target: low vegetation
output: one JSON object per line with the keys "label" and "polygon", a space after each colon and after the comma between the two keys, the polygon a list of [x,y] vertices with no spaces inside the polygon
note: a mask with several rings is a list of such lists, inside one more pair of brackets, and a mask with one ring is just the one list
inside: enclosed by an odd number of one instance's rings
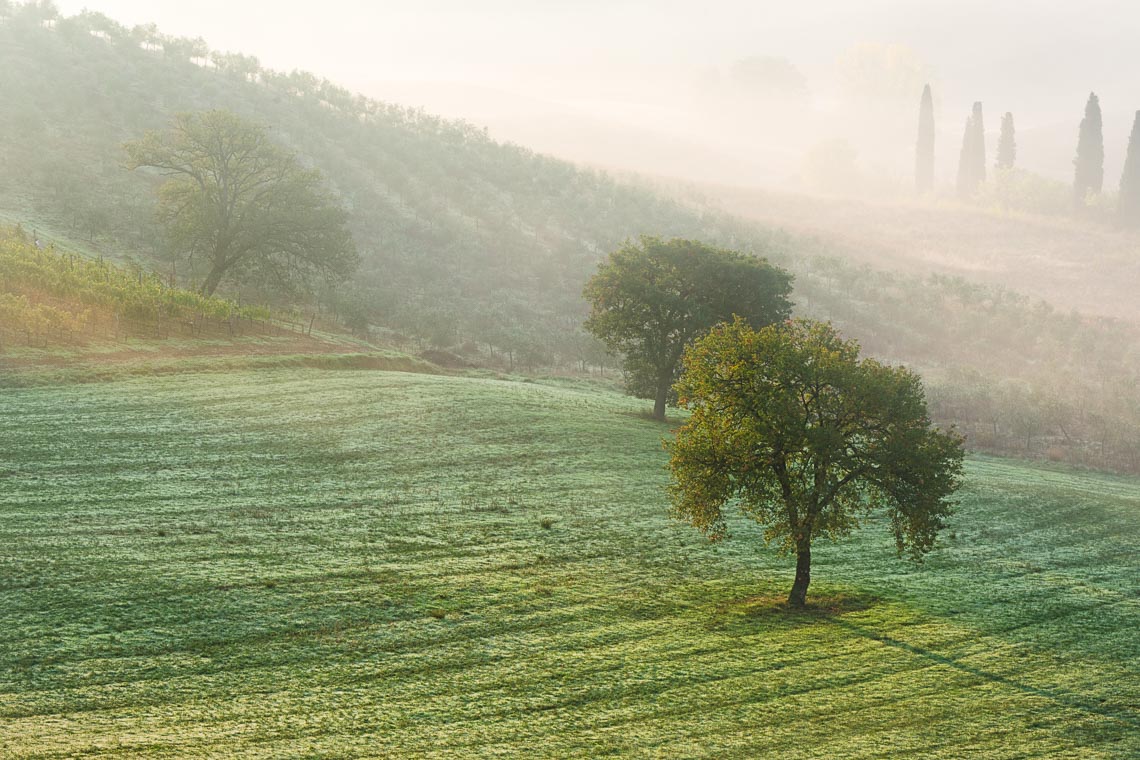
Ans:
{"label": "low vegetation", "polygon": [[163,324],[178,321],[215,321],[267,319],[270,314],[263,308],[239,306],[229,301],[205,296],[170,285],[157,276],[137,267],[133,269],[57,250],[29,237],[23,229],[0,229],[0,314],[0,336],[33,344],[72,342],[98,332],[127,332],[132,325],[162,328]]}
{"label": "low vegetation", "polygon": [[75,335],[81,331],[87,324],[89,313],[85,311],[78,313],[30,301],[27,296],[8,293],[0,293],[0,333],[5,337],[23,334],[29,343],[52,340],[63,341],[74,341]]}

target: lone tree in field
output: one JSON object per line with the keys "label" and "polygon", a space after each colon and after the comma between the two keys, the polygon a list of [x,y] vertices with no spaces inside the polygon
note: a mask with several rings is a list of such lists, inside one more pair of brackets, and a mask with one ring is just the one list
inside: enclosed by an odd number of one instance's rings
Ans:
{"label": "lone tree in field", "polygon": [[1103,187],[1103,175],[1104,151],[1102,119],[1098,96],[1091,92],[1085,108],[1085,115],[1080,124],[1077,152],[1074,162],[1075,171],[1074,186],[1074,200],[1078,207],[1083,207],[1089,194],[1099,194]]}
{"label": "lone tree in field", "polygon": [[159,214],[176,250],[194,258],[203,258],[208,269],[200,291],[211,296],[226,277],[237,277],[262,282],[269,280],[286,289],[305,284],[316,275],[344,278],[356,267],[356,253],[346,226],[346,214],[327,191],[319,172],[302,167],[293,155],[271,141],[265,128],[222,110],[176,116],[170,131],[148,133],[141,139],[126,145],[130,168],[151,167],[170,179],[160,189]]}
{"label": "lone tree in field", "polygon": [[957,190],[959,197],[966,199],[972,197],[986,178],[984,129],[982,103],[977,101],[973,105],[971,116],[967,119],[960,156],[957,181]]}
{"label": "lone tree in field", "polygon": [[1120,189],[1118,205],[1118,213],[1121,223],[1127,226],[1134,227],[1140,226],[1140,111],[1137,111],[1129,140],[1125,163],[1120,184]]}
{"label": "lone tree in field", "polygon": [[934,160],[935,126],[932,93],[931,88],[928,83],[924,88],[921,99],[919,116],[918,135],[916,146],[916,166],[915,173],[916,191],[920,194],[927,194],[933,190],[934,182]]}
{"label": "lone tree in field", "polygon": [[934,429],[928,419],[921,379],[909,370],[859,358],[858,343],[843,340],[829,324],[802,321],[755,330],[740,320],[719,326],[687,350],[679,386],[680,404],[693,412],[669,447],[674,516],[691,523],[714,541],[726,537],[726,505],[737,502],[744,514],[766,526],[765,541],[797,556],[796,576],[788,601],[803,606],[809,584],[812,541],[820,537],[834,539],[847,535],[874,510],[886,511],[899,554],[907,552],[917,561],[930,550],[952,507],[948,499],[958,486],[963,456],[961,437]]}
{"label": "lone tree in field", "polygon": [[1016,161],[1016,146],[1014,122],[1012,113],[1006,112],[1002,119],[995,166],[999,171],[1003,170],[1007,171],[1013,169]]}
{"label": "lone tree in field", "polygon": [[584,326],[613,353],[623,355],[628,390],[637,397],[655,400],[654,417],[664,420],[666,404],[674,398],[673,386],[679,374],[681,357],[687,344],[720,322],[739,317],[758,328],[788,318],[792,275],[762,259],[687,240],[642,237],[639,242],[628,242],[609,257],[585,286],[584,295],[592,310]]}

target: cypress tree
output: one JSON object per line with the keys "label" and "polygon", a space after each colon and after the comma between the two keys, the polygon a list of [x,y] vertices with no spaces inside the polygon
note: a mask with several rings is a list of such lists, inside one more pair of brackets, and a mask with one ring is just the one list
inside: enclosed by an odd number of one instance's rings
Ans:
{"label": "cypress tree", "polygon": [[934,179],[934,150],[935,130],[933,106],[931,87],[928,83],[924,88],[921,99],[916,150],[916,162],[915,175],[916,189],[919,194],[925,194],[933,191]]}
{"label": "cypress tree", "polygon": [[1077,152],[1075,160],[1074,198],[1077,206],[1083,206],[1088,193],[1099,194],[1103,186],[1103,166],[1104,154],[1102,120],[1098,97],[1095,93],[1090,93],[1085,110],[1085,115],[1080,124]]}
{"label": "cypress tree", "polygon": [[995,166],[999,170],[1008,170],[1014,168],[1016,157],[1016,146],[1013,114],[1007,111],[1002,118],[1000,135]]}
{"label": "cypress tree", "polygon": [[960,198],[967,198],[971,193],[971,187],[969,169],[969,158],[973,151],[971,144],[973,133],[971,126],[971,119],[967,116],[960,152],[957,179],[957,192]]}
{"label": "cypress tree", "polygon": [[982,102],[975,102],[971,114],[966,123],[960,156],[957,185],[958,193],[961,198],[970,198],[986,178],[984,130]]}
{"label": "cypress tree", "polygon": [[982,102],[975,102],[973,106],[972,117],[974,132],[973,144],[974,152],[972,158],[972,163],[974,175],[974,189],[986,180],[986,156],[984,130],[982,106]]}
{"label": "cypress tree", "polygon": [[1118,210],[1119,219],[1125,225],[1135,227],[1140,226],[1140,111],[1137,111],[1130,137],[1120,187]]}

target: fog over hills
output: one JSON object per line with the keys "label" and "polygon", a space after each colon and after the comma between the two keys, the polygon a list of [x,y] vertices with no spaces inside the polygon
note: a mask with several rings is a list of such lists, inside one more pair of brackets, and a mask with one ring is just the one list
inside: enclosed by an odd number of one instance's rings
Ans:
{"label": "fog over hills", "polygon": [[[190,5],[129,0],[64,0],[59,7],[69,14],[90,6],[129,24],[155,22],[168,33],[206,37],[214,48],[250,51],[272,68],[311,70],[355,90],[490,127],[493,136],[583,162],[701,180],[739,184],[776,184],[800,173],[805,156],[820,143],[840,137],[849,141],[862,167],[891,181],[903,181],[911,165],[915,111],[922,84],[929,80],[935,87],[939,177],[951,182],[965,118],[973,100],[985,103],[991,151],[1001,113],[1012,111],[1018,120],[1022,166],[1058,179],[1068,179],[1081,109],[1090,90],[1100,94],[1105,113],[1107,181],[1115,187],[1132,114],[1140,105],[1129,77],[1139,57],[1132,42],[1140,30],[1140,20],[1125,1],[1097,0],[1085,3],[947,2],[906,3],[901,1],[784,3],[710,2],[699,8],[679,2],[532,3],[504,0],[475,4],[446,0],[411,4],[332,1],[320,4],[282,4],[269,18],[252,4],[209,0]],[[787,81],[770,67],[742,77],[738,65],[749,58],[789,65],[802,77],[802,87],[788,97]]]}
{"label": "fog over hills", "polygon": [[[1001,451],[1030,450],[1034,439],[1064,442],[1063,459],[1133,469],[1139,440],[1135,233],[1118,226],[1111,192],[1078,211],[1069,181],[1020,173],[1011,187],[985,182],[971,197],[954,197],[955,128],[946,124],[951,80],[904,43],[846,42],[843,24],[830,23],[827,41],[796,31],[818,50],[843,49],[844,77],[825,61],[802,65],[775,56],[742,58],[728,44],[722,51],[633,35],[632,5],[597,12],[598,38],[587,37],[569,8],[496,16],[526,44],[512,54],[528,66],[497,67],[502,30],[486,30],[484,16],[438,3],[412,27],[399,27],[403,17],[331,3],[319,17],[291,8],[254,29],[242,6],[200,45],[168,36],[204,30],[218,7],[207,3],[193,16],[126,3],[112,20],[77,16],[44,25],[27,13],[0,24],[0,94],[12,107],[0,112],[0,214],[71,247],[133,260],[193,288],[205,280],[197,259],[174,266],[181,253],[157,225],[153,175],[125,170],[123,144],[183,113],[222,108],[271,127],[274,138],[321,171],[344,204],[362,264],[346,287],[320,290],[301,308],[328,312],[358,332],[458,352],[507,369],[598,365],[610,360],[584,328],[583,286],[608,252],[640,234],[687,238],[768,257],[794,274],[795,314],[830,320],[872,356],[918,369],[926,379],[937,419],[975,428],[978,445]],[[932,197],[914,198],[912,175],[916,115],[913,92],[934,81],[939,185]],[[1062,168],[1087,96],[1075,89],[1070,127],[1060,112],[1035,130],[1032,119],[1018,116],[1021,166],[1042,142]],[[221,294],[282,305],[283,296],[259,280],[223,286]],[[321,50],[321,40],[352,21],[339,54],[326,47],[314,74],[286,67]],[[490,52],[478,57],[465,37],[449,52],[432,47],[465,23]],[[566,37],[593,41],[579,71],[570,76]],[[1109,161],[1120,156],[1118,112],[1105,106]],[[353,76],[384,84],[386,103],[357,96]],[[530,148],[495,141],[522,123]],[[997,110],[988,117],[986,165],[992,165]],[[455,67],[468,56],[482,64],[462,82]],[[151,11],[165,26],[131,32]],[[637,170],[648,183],[596,167]],[[629,36],[627,52],[606,47],[620,34]],[[434,70],[418,65],[431,57],[416,45],[438,51]],[[547,50],[528,31],[546,30]],[[440,119],[451,107],[468,121]],[[382,30],[365,46],[362,28]],[[204,58],[225,48],[242,55]],[[576,157],[577,167],[549,154]],[[292,57],[280,46],[295,41]]]}

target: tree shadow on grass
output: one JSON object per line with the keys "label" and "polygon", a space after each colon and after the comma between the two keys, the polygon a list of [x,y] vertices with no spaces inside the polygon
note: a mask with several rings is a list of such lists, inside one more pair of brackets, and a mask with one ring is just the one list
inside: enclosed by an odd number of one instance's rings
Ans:
{"label": "tree shadow on grass", "polygon": [[684,418],[679,415],[673,415],[667,414],[664,419],[656,417],[650,409],[636,411],[622,411],[617,413],[620,415],[661,425],[669,425],[674,427],[678,426],[684,422]]}
{"label": "tree shadow on grass", "polygon": [[787,603],[786,592],[772,591],[756,595],[726,600],[716,606],[707,623],[708,630],[727,635],[751,636],[767,632],[778,632],[819,625],[837,627],[854,635],[874,640],[884,645],[927,660],[933,665],[945,666],[986,681],[1002,685],[1028,695],[1050,700],[1062,707],[1116,720],[1129,726],[1140,728],[1140,713],[1097,703],[1065,689],[1035,686],[1006,675],[972,665],[929,648],[919,646],[875,630],[858,619],[845,616],[869,610],[882,602],[876,595],[849,589],[829,589],[809,594],[805,607],[794,607]]}
{"label": "tree shadow on grass", "polygon": [[838,616],[831,616],[829,622],[857,635],[877,641],[885,645],[928,660],[934,664],[945,666],[987,681],[1003,685],[1029,695],[1051,700],[1061,706],[1091,714],[1112,718],[1134,727],[1140,727],[1140,718],[1136,713],[1123,711],[1091,703],[1070,692],[1057,688],[1037,687],[995,672],[964,663],[957,659],[924,647],[918,646],[884,634],[850,620],[844,620]]}
{"label": "tree shadow on grass", "polygon": [[726,601],[717,605],[708,625],[709,629],[729,634],[741,634],[748,635],[767,630],[784,630],[817,624],[849,614],[868,610],[879,603],[880,599],[872,594],[851,590],[829,590],[809,595],[807,604],[801,608],[787,604],[787,591],[765,593]]}

